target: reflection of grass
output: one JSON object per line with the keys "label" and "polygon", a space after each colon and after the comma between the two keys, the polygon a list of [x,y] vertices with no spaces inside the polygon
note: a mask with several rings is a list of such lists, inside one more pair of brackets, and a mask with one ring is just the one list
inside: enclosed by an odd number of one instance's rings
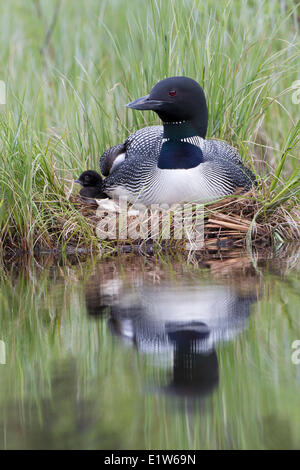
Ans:
{"label": "reflection of grass", "polygon": [[55,6],[54,2],[10,0],[8,9],[4,3],[0,8],[1,78],[6,81],[8,90],[7,107],[1,112],[0,181],[0,221],[1,243],[16,248],[30,249],[35,245],[52,247],[58,244],[96,244],[92,228],[69,201],[73,178],[88,167],[97,169],[99,155],[110,145],[123,141],[128,133],[158,120],[153,114],[126,112],[124,106],[126,102],[147,92],[157,80],[170,75],[183,74],[196,78],[204,87],[208,99],[210,114],[209,136],[225,139],[239,148],[245,161],[261,176],[266,176],[267,183],[259,188],[258,199],[268,220],[272,220],[274,209],[292,212],[299,201],[299,166],[297,160],[299,135],[298,106],[292,104],[292,83],[299,78],[299,42],[296,38],[299,31],[297,12],[293,0],[281,2],[198,1],[131,1],[129,9],[126,1],[102,2],[91,0],[84,2],[62,1],[51,36],[47,36]]}
{"label": "reflection of grass", "polygon": [[[91,290],[90,268],[82,266],[68,266],[37,272],[32,268],[13,279],[2,276],[0,296],[1,322],[1,339],[5,341],[7,349],[7,366],[0,366],[1,379],[0,394],[0,446],[11,448],[25,447],[30,448],[166,448],[170,449],[217,448],[297,448],[299,441],[298,369],[290,361],[290,344],[299,334],[298,306],[299,302],[299,276],[290,274],[285,281],[272,274],[266,274],[265,279],[256,277],[240,279],[240,285],[258,289],[259,301],[253,308],[249,328],[238,337],[226,344],[220,344],[217,349],[219,364],[219,386],[209,397],[193,404],[174,401],[170,396],[150,392],[163,388],[170,381],[170,370],[161,368],[150,357],[138,356],[134,347],[127,347],[109,333],[106,318],[101,321],[87,316],[85,309],[84,284]],[[166,263],[144,261],[144,266],[132,273],[132,267],[121,260],[103,262],[93,274],[94,288],[98,288],[103,279],[96,274],[107,270],[115,280],[155,283],[171,282],[179,286],[179,274],[185,271],[180,263],[170,275]],[[195,268],[186,270],[188,282],[208,282],[208,273]]]}

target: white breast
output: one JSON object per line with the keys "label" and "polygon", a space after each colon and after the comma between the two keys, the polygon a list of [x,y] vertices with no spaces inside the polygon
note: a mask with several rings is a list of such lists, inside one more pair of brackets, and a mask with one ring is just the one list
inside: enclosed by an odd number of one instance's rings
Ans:
{"label": "white breast", "polygon": [[114,198],[124,196],[128,197],[129,202],[133,203],[138,202],[146,205],[157,204],[179,204],[191,202],[205,203],[216,200],[224,195],[224,189],[220,186],[215,186],[209,183],[209,179],[205,173],[206,169],[206,164],[202,163],[196,167],[189,169],[161,169],[157,167],[150,172],[143,185],[134,194],[123,186],[119,186],[113,189],[109,194]]}
{"label": "white breast", "polygon": [[163,203],[170,204],[194,202],[206,203],[217,199],[223,195],[222,188],[217,188],[210,185],[208,180],[205,176],[205,164],[200,164],[199,166],[189,169],[157,169],[153,178],[153,188],[146,191],[143,195],[146,201],[145,204]]}

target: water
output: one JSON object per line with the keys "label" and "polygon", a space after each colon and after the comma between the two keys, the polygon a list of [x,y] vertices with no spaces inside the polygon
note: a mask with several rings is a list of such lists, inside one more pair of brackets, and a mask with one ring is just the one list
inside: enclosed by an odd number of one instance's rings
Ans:
{"label": "water", "polygon": [[6,275],[3,271],[0,292],[1,323],[0,340],[0,448],[5,449],[239,449],[296,449],[300,447],[300,364],[294,364],[292,343],[300,337],[299,319],[300,281],[297,253],[293,251],[289,257],[278,256],[268,260],[250,260],[246,255],[206,261],[126,256],[75,263],[71,260],[59,261],[47,258],[36,261],[22,259]]}

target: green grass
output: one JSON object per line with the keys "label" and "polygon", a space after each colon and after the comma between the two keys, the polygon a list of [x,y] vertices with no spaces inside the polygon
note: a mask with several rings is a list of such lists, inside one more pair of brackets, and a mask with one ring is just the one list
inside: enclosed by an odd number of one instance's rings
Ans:
{"label": "green grass", "polygon": [[68,244],[96,246],[97,240],[89,223],[74,207],[69,200],[74,178],[87,168],[99,169],[99,157],[107,147],[123,141],[129,133],[141,127],[159,122],[155,114],[127,111],[124,106],[127,102],[148,92],[158,80],[168,76],[183,74],[198,80],[205,90],[209,108],[209,136],[224,139],[238,148],[244,160],[264,182],[260,183],[258,195],[264,217],[271,220],[276,209],[283,208],[295,218],[300,195],[299,142],[300,137],[299,104],[293,104],[293,83],[300,78],[299,4],[291,0],[281,2],[250,0],[246,1],[150,0],[79,1],[11,0],[8,5],[0,4],[0,79],[7,83],[7,106],[1,106],[0,117],[0,227],[2,248],[31,250],[35,247],[63,247]]}

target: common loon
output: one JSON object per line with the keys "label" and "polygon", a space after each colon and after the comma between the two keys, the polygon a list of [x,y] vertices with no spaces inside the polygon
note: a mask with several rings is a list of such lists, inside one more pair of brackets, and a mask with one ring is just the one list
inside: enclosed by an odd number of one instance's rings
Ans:
{"label": "common loon", "polygon": [[102,192],[102,178],[100,174],[95,171],[91,170],[87,170],[80,175],[79,179],[74,181],[84,187],[79,191],[79,195],[87,202],[90,202],[91,200],[105,198],[108,196]]}
{"label": "common loon", "polygon": [[222,141],[205,139],[208,125],[208,111],[204,92],[196,81],[187,77],[172,77],[158,81],[149,94],[130,103],[126,107],[137,110],[151,110],[157,113],[163,122],[163,126],[148,126],[130,135],[123,144],[117,145],[105,151],[100,160],[101,173],[106,176],[102,190],[111,198],[126,196],[131,203],[137,202],[147,205],[164,203],[169,204],[195,202],[204,203],[213,201],[232,193],[239,187],[248,190],[255,181],[255,177],[250,170],[245,167],[237,150]]}

